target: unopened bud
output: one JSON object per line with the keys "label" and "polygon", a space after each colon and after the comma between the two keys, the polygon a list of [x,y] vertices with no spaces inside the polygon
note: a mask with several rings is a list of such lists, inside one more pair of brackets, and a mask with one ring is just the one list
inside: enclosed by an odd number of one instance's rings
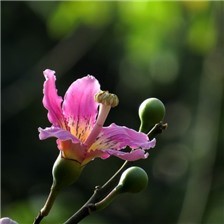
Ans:
{"label": "unopened bud", "polygon": [[155,98],[149,98],[142,102],[142,103],[139,108],[139,115],[141,123],[140,130],[141,132],[148,133],[154,126],[156,124],[162,121],[165,115],[165,107],[164,105],[159,99]]}
{"label": "unopened bud", "polygon": [[145,189],[148,183],[148,176],[147,174],[142,168],[134,166],[129,168],[122,173],[118,186],[121,193],[125,192],[136,193],[137,193]]}
{"label": "unopened bud", "polygon": [[122,173],[120,180],[118,184],[105,198],[98,202],[94,205],[94,211],[96,211],[104,209],[106,207],[120,194],[128,192],[131,193],[137,193],[145,189],[148,183],[148,177],[146,173],[142,168],[136,167],[130,167]]}
{"label": "unopened bud", "polygon": [[117,95],[109,93],[108,91],[101,91],[95,95],[95,101],[102,104],[113,107],[116,107],[118,105],[119,101],[118,97],[117,96]]}
{"label": "unopened bud", "polygon": [[52,171],[53,179],[53,186],[54,184],[55,188],[60,189],[68,186],[75,182],[79,177],[82,171],[83,167],[80,163],[74,160],[62,158],[60,153],[57,159],[54,164]]}

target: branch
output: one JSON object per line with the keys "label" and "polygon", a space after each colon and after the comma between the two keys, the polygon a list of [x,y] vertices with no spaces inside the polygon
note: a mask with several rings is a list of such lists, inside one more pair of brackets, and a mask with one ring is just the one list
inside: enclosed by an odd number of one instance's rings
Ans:
{"label": "branch", "polygon": [[148,135],[149,139],[153,139],[154,138],[160,134],[165,130],[168,128],[168,124],[166,123],[161,122],[159,123],[158,123],[149,131],[147,135]]}
{"label": "branch", "polygon": [[99,186],[95,187],[94,193],[92,195],[88,201],[73,215],[63,224],[75,224],[79,222],[86,217],[96,210],[96,205],[95,207],[96,202],[104,198],[104,196],[108,194],[114,187],[114,182],[115,182],[126,165],[127,165],[128,161],[125,161],[115,174],[101,187]]}
{"label": "branch", "polygon": [[[94,193],[92,195],[86,203],[74,214],[63,224],[76,224],[92,213],[98,210],[96,205],[100,203],[99,201],[105,200],[103,198],[114,188],[114,184],[117,179],[122,171],[128,163],[128,161],[125,161],[114,175],[101,187],[99,186],[95,187]],[[151,139],[162,133],[168,126],[168,123],[164,124],[161,122],[154,126],[148,134],[149,138]]]}

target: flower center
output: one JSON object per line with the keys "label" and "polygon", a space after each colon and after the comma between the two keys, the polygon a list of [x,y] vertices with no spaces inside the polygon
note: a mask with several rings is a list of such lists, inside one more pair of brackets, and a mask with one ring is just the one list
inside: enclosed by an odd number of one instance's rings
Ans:
{"label": "flower center", "polygon": [[84,144],[88,149],[92,144],[93,144],[100,132],[103,126],[111,108],[111,107],[115,107],[118,105],[119,101],[118,97],[114,94],[112,94],[107,91],[101,91],[95,95],[95,101],[99,103],[100,104],[99,113],[95,124],[90,134]]}

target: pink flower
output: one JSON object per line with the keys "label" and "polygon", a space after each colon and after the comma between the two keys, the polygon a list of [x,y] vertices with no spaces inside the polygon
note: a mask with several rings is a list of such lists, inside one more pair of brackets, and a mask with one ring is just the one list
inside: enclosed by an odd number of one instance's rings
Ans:
{"label": "pink flower", "polygon": [[[84,165],[97,157],[105,159],[112,155],[122,159],[132,161],[147,158],[149,154],[144,151],[155,146],[155,138],[151,141],[149,140],[147,135],[128,128],[124,126],[120,126],[113,124],[107,127],[103,127],[105,121],[111,108],[118,104],[118,99],[116,95],[100,90],[100,85],[96,78],[89,75],[77,80],[71,84],[66,93],[63,101],[62,97],[58,96],[55,84],[56,79],[54,71],[48,69],[44,71],[45,80],[43,91],[44,95],[43,100],[43,105],[48,111],[48,118],[52,125],[53,126],[43,129],[39,127],[39,138],[42,140],[51,137],[57,137],[57,144],[63,158],[72,159],[77,161],[82,165]],[[133,150],[128,152],[121,151],[128,146]]]}

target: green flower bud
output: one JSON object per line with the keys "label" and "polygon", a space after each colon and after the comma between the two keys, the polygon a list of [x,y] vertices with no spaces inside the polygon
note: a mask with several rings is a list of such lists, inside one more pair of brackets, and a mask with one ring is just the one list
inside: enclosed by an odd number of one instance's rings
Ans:
{"label": "green flower bud", "polygon": [[164,104],[158,99],[156,98],[149,98],[142,102],[142,103],[139,108],[139,115],[141,123],[140,127],[140,131],[146,133],[148,133],[154,126],[156,124],[163,120],[163,119],[165,115],[165,108]]}
{"label": "green flower bud", "polygon": [[119,189],[120,193],[128,192],[133,193],[137,193],[145,189],[148,183],[148,175],[142,168],[134,166],[127,169],[122,173],[117,189]]}
{"label": "green flower bud", "polygon": [[119,194],[128,192],[131,193],[137,193],[145,189],[148,183],[148,177],[145,171],[141,168],[135,166],[127,169],[122,173],[120,180],[117,186],[104,198],[100,201],[96,203],[95,203],[93,211],[98,211],[103,209],[110,205],[111,203]]}
{"label": "green flower bud", "polygon": [[78,162],[74,160],[63,158],[60,153],[57,159],[54,164],[52,171],[53,179],[53,184],[55,188],[60,189],[64,187],[68,186],[75,182],[79,177],[83,169],[83,166]]}

